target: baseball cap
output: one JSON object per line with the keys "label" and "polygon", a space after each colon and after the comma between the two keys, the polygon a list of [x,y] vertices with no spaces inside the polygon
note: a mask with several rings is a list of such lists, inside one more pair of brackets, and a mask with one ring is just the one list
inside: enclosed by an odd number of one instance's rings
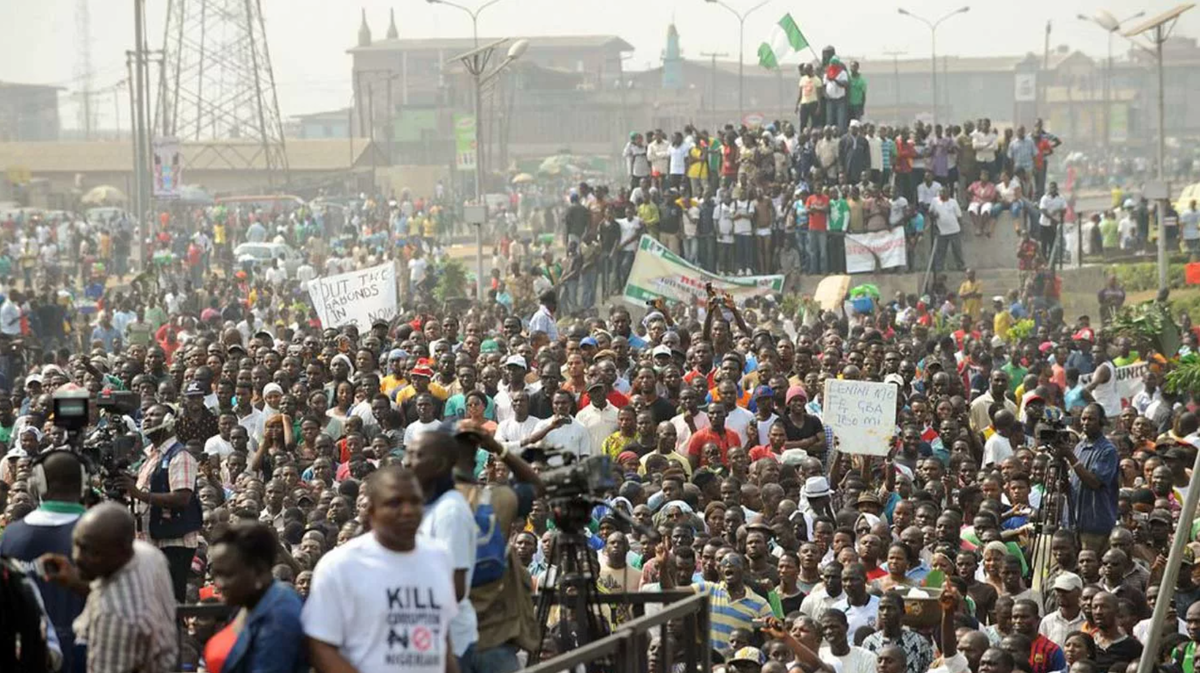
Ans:
{"label": "baseball cap", "polygon": [[523,356],[514,354],[506,358],[504,362],[504,367],[515,366],[528,370],[528,364]]}
{"label": "baseball cap", "polygon": [[655,357],[662,355],[670,357],[672,355],[672,351],[670,347],[665,345],[656,346],[651,352],[651,355]]}
{"label": "baseball cap", "polygon": [[427,378],[432,378],[433,374],[431,367],[427,364],[419,364],[411,370],[411,376],[419,376]]}
{"label": "baseball cap", "polygon": [[741,662],[747,662],[760,666],[766,661],[763,652],[757,647],[747,646],[735,651],[729,661],[730,664]]}
{"label": "baseball cap", "polygon": [[1076,341],[1086,341],[1090,342],[1094,341],[1094,333],[1092,329],[1088,327],[1084,327],[1075,332],[1072,336],[1072,339]]}
{"label": "baseball cap", "polygon": [[774,397],[774,393],[773,389],[765,385],[759,385],[754,389],[753,399],[757,399],[765,397]]}
{"label": "baseball cap", "polygon": [[43,376],[37,373],[32,373],[25,377],[25,383],[27,387],[31,383],[43,384]]}
{"label": "baseball cap", "polygon": [[589,392],[596,389],[603,389],[606,385],[603,381],[599,379],[595,379],[587,385],[586,390]]}
{"label": "baseball cap", "polygon": [[205,396],[207,393],[203,386],[197,381],[194,380],[189,382],[185,388],[184,393],[185,396]]}
{"label": "baseball cap", "polygon": [[494,339],[487,339],[482,342],[480,346],[480,353],[500,353],[499,343]]}
{"label": "baseball cap", "polygon": [[598,348],[598,343],[596,339],[590,336],[583,338],[580,342],[580,347],[591,347]]}
{"label": "baseball cap", "polygon": [[994,335],[991,340],[991,348],[1002,348],[1005,344],[1004,339],[998,335]]}
{"label": "baseball cap", "polygon": [[9,449],[5,455],[5,459],[17,459],[29,457],[28,456],[27,452],[19,446],[14,446],[13,448]]}
{"label": "baseball cap", "polygon": [[1053,590],[1073,591],[1082,590],[1083,584],[1081,577],[1075,573],[1067,572],[1063,572],[1058,575],[1053,583]]}
{"label": "baseball cap", "polygon": [[1154,509],[1149,515],[1148,519],[1151,523],[1156,521],[1170,525],[1174,522],[1169,511],[1162,509]]}
{"label": "baseball cap", "polygon": [[389,352],[388,356],[388,360],[391,361],[403,359],[405,355],[404,351],[400,349],[394,349]]}

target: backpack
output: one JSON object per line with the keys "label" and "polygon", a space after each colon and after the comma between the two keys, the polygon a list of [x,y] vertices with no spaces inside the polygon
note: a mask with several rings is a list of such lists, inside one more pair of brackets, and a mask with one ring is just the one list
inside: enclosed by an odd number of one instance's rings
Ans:
{"label": "backpack", "polygon": [[491,501],[492,490],[487,487],[474,487],[468,498],[477,525],[476,546],[476,559],[472,575],[471,588],[490,584],[501,579],[507,567],[507,539]]}
{"label": "backpack", "polygon": [[3,608],[0,612],[0,670],[19,672],[40,672],[48,670],[48,648],[44,615],[39,598],[35,593],[38,589],[17,564],[7,558],[1,558],[0,563],[0,604]]}

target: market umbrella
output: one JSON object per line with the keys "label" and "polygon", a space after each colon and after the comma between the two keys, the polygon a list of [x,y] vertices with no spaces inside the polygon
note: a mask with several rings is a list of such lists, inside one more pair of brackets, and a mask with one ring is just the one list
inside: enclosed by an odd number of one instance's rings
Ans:
{"label": "market umbrella", "polygon": [[115,187],[107,185],[102,185],[93,188],[84,194],[81,199],[81,203],[94,206],[114,204],[122,204],[126,203],[128,199],[123,192]]}
{"label": "market umbrella", "polygon": [[514,184],[521,184],[530,183],[534,182],[535,178],[528,173],[520,173],[514,177],[511,181]]}
{"label": "market umbrella", "polygon": [[178,190],[180,202],[190,205],[205,206],[214,204],[214,199],[201,187],[193,185],[183,185]]}

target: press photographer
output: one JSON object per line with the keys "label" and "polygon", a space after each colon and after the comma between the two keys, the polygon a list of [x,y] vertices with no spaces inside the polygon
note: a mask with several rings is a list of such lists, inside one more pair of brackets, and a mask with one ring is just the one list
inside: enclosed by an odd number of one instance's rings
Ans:
{"label": "press photographer", "polygon": [[116,477],[117,484],[134,502],[134,509],[140,520],[140,530],[167,557],[176,601],[184,602],[188,575],[198,542],[198,532],[202,525],[202,509],[196,493],[198,462],[185,448],[175,435],[175,417],[168,406],[157,404],[148,409],[144,416],[142,434],[149,443],[144,460],[136,477],[125,471]]}
{"label": "press photographer", "polygon": [[1091,403],[1082,411],[1081,422],[1084,437],[1073,447],[1067,442],[1059,440],[1053,448],[1070,470],[1070,486],[1065,524],[1073,523],[1078,534],[1083,548],[1101,551],[1106,547],[1109,534],[1116,525],[1118,517],[1117,506],[1119,483],[1119,458],[1116,446],[1104,435],[1105,411],[1099,404]]}

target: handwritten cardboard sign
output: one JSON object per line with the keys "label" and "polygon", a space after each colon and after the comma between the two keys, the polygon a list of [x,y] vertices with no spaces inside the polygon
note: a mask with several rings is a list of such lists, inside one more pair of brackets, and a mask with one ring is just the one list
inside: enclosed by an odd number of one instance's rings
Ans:
{"label": "handwritten cardboard sign", "polygon": [[898,389],[894,384],[851,380],[826,379],[822,402],[822,419],[833,431],[839,442],[838,450],[844,453],[871,455],[886,455],[890,447],[888,439],[895,434],[896,408]]}
{"label": "handwritten cardboard sign", "polygon": [[373,322],[378,319],[390,321],[397,313],[396,276],[395,267],[391,262],[356,271],[315,279],[308,284],[309,295],[323,327],[340,327],[347,324],[355,324],[362,333],[369,330]]}

